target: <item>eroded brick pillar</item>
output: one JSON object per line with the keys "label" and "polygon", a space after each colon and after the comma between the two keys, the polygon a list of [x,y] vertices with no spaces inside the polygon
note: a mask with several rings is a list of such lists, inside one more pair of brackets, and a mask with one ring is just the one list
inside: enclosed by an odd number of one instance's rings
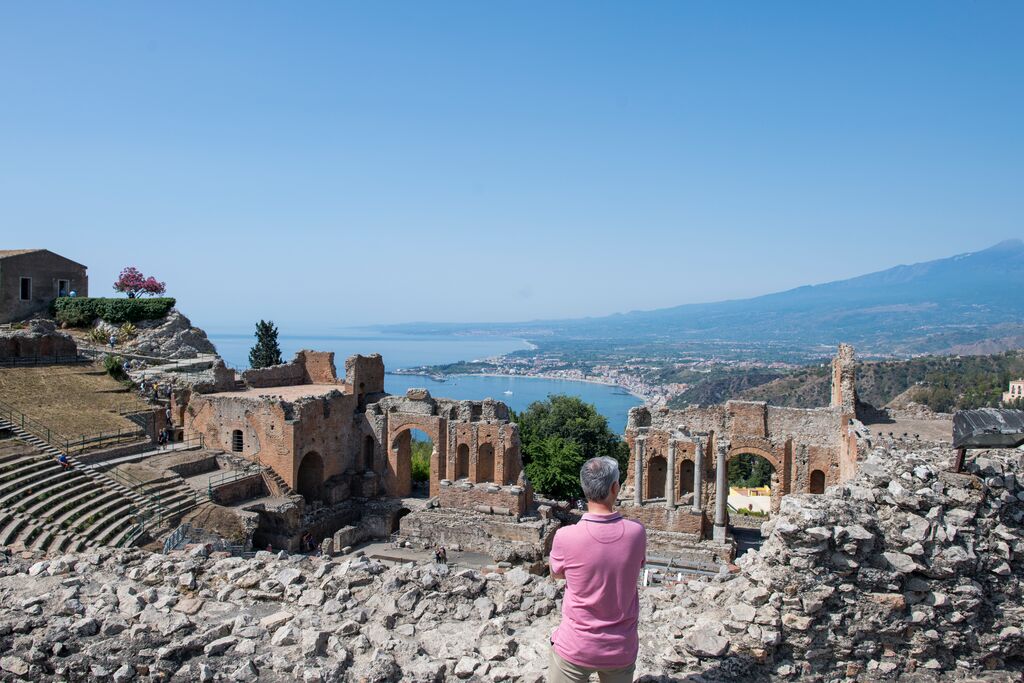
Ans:
{"label": "eroded brick pillar", "polygon": [[634,479],[634,501],[636,505],[641,505],[643,501],[643,474],[645,447],[646,437],[638,436],[635,440]]}

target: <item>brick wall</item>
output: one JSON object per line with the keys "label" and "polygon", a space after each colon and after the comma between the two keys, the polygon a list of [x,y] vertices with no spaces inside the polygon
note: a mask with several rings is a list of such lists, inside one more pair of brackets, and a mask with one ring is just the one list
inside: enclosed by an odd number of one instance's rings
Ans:
{"label": "brick wall", "polygon": [[501,512],[506,510],[513,515],[520,515],[525,513],[527,509],[527,497],[525,489],[515,486],[500,487],[495,491],[489,489],[497,488],[486,484],[469,485],[452,483],[447,485],[441,485],[438,497],[439,503],[442,508],[452,508],[468,510],[476,510],[480,507],[498,508]]}
{"label": "brick wall", "polygon": [[304,373],[303,379],[305,383],[316,384],[331,384],[337,382],[337,377],[333,352],[321,352],[309,350],[302,350],[297,353],[296,362],[303,367]]}
{"label": "brick wall", "polygon": [[232,505],[238,502],[266,496],[269,492],[263,478],[262,474],[259,473],[214,487],[212,492],[215,501],[221,505]]}
{"label": "brick wall", "polygon": [[694,513],[689,507],[681,507],[670,509],[664,505],[656,504],[649,504],[644,506],[622,505],[616,509],[625,517],[639,522],[647,528],[670,532],[689,534],[696,536],[701,535],[705,525],[705,516],[701,513]]}
{"label": "brick wall", "polygon": [[258,388],[299,385],[304,383],[305,371],[302,365],[294,360],[287,363],[263,368],[246,370],[242,374],[242,379],[248,387]]}

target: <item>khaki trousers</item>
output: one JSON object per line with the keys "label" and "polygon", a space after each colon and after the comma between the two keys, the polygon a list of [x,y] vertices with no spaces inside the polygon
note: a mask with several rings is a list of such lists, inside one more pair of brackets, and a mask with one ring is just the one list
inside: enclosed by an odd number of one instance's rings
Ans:
{"label": "khaki trousers", "polygon": [[590,680],[592,674],[597,673],[600,683],[632,683],[635,663],[623,668],[601,670],[582,667],[567,661],[558,655],[554,648],[550,646],[550,659],[547,679],[548,683],[585,683]]}

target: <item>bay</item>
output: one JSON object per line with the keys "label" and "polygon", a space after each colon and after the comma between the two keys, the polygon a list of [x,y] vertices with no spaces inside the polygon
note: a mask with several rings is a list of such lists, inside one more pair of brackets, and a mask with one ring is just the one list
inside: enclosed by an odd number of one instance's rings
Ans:
{"label": "bay", "polygon": [[[374,330],[360,328],[340,330],[334,334],[280,335],[279,340],[284,360],[290,360],[298,350],[307,349],[336,352],[335,362],[340,375],[344,373],[344,359],[353,354],[381,353],[387,370],[492,358],[531,346],[522,339],[486,336],[385,334]],[[533,401],[542,400],[553,394],[572,395],[594,405],[608,420],[613,431],[620,434],[624,431],[629,408],[642,404],[641,400],[618,387],[594,383],[568,380],[513,376],[453,375],[441,382],[426,376],[392,374],[385,376],[385,390],[392,394],[402,395],[410,388],[427,388],[434,397],[462,400],[479,400],[490,398],[504,402],[513,410],[522,411]],[[253,335],[209,332],[209,336],[228,365],[241,369],[248,367],[248,352],[254,342]]]}

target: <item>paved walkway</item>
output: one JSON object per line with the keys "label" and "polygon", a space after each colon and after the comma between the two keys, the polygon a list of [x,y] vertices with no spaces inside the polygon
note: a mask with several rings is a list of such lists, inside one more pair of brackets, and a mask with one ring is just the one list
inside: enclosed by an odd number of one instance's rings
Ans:
{"label": "paved walkway", "polygon": [[[408,548],[396,548],[390,541],[374,541],[355,546],[354,550],[361,550],[369,557],[385,561],[401,563],[408,562],[416,562],[433,561],[434,557],[433,550],[419,550]],[[467,551],[463,552],[448,550],[449,565],[454,567],[470,567],[477,568],[494,567],[496,563],[487,555]]]}

